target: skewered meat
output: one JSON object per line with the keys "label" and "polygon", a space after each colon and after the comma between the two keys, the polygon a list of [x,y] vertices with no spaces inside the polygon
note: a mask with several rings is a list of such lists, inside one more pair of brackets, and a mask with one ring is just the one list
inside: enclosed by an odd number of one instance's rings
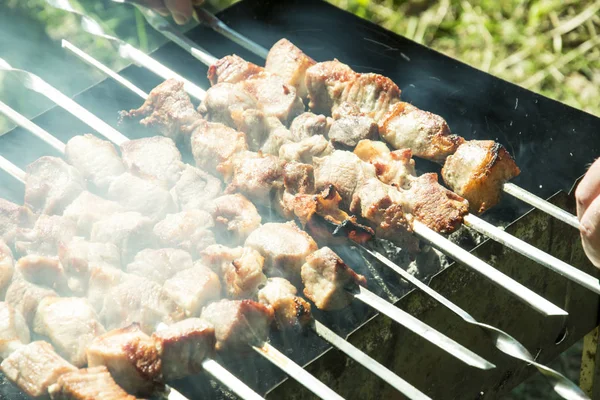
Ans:
{"label": "skewered meat", "polygon": [[12,282],[8,288],[5,299],[6,303],[10,305],[24,317],[28,325],[31,325],[33,321],[39,304],[44,298],[57,296],[56,292],[50,289],[27,281],[20,277],[16,277]]}
{"label": "skewered meat", "polygon": [[94,186],[102,191],[106,191],[114,178],[125,172],[125,168],[122,161],[113,144],[105,140],[100,139],[94,135],[89,134],[75,136],[67,142],[65,149],[65,157],[68,163],[75,167],[82,174],[83,178],[91,182]]}
{"label": "skewered meat", "polygon": [[258,109],[263,112],[266,116],[278,118],[282,123],[287,124],[304,111],[304,105],[301,98],[297,96],[296,89],[292,86],[288,85],[285,80],[277,75],[272,75],[263,77],[257,77],[243,81],[239,85],[246,91],[252,95],[257,99]]}
{"label": "skewered meat", "polygon": [[50,288],[63,295],[70,294],[66,275],[62,265],[58,259],[54,257],[50,257],[33,255],[28,255],[19,259],[16,264],[15,275],[24,279],[34,284]]}
{"label": "skewered meat", "polygon": [[32,328],[35,333],[49,338],[59,354],[72,364],[78,367],[84,366],[87,362],[86,349],[95,337],[105,333],[105,329],[99,321],[99,317],[86,299],[74,297],[69,298],[53,297],[46,297],[40,303],[34,319]]}
{"label": "skewered meat", "polygon": [[163,389],[160,354],[153,340],[141,330],[138,325],[134,324],[125,328],[113,330],[95,338],[87,350],[88,366],[92,367],[105,366],[119,385],[129,393],[139,395],[149,395]]}
{"label": "skewered meat", "polygon": [[48,391],[52,400],[88,400],[92,399],[113,400],[136,400],[135,396],[130,395],[118,386],[105,366],[88,368],[66,373],[60,376],[55,383],[48,388]]}
{"label": "skewered meat", "polygon": [[167,381],[181,378],[199,373],[202,369],[202,361],[213,352],[216,340],[214,327],[199,318],[187,318],[164,329],[153,333],[152,338],[159,352],[161,359],[161,369],[164,379]]}
{"label": "skewered meat", "polygon": [[94,223],[91,234],[91,241],[96,242],[103,242],[116,245],[120,250],[122,263],[130,262],[137,253],[143,249],[153,247],[156,239],[152,231],[154,224],[151,219],[136,212],[126,212],[113,214],[102,220]]}
{"label": "skewered meat", "polygon": [[446,122],[441,116],[421,110],[409,103],[399,102],[392,107],[379,121],[379,130],[381,137],[395,149],[411,149],[414,156],[438,162],[444,162],[447,156],[454,153],[465,140],[459,136],[452,134]]}
{"label": "skewered meat", "polygon": [[181,154],[172,139],[162,136],[154,136],[128,141],[121,145],[122,160],[129,172],[144,179],[149,179],[163,186],[171,187],[179,180],[184,166]]}
{"label": "skewered meat", "polygon": [[70,364],[56,353],[53,348],[48,342],[42,341],[36,341],[19,348],[7,357],[2,363],[0,367],[2,371],[8,379],[15,383],[23,392],[32,397],[40,397],[47,396],[48,387],[55,383],[60,376],[66,373],[77,371],[77,368]]}
{"label": "skewered meat", "polygon": [[317,250],[318,247],[314,240],[305,232],[298,228],[296,224],[292,221],[285,223],[268,223],[263,225],[250,234],[245,244],[246,247],[250,247],[256,249],[265,259],[265,266],[269,276],[289,276],[290,278],[297,277],[299,271],[307,256]]}
{"label": "skewered meat", "polygon": [[201,210],[191,210],[169,215],[155,225],[153,231],[162,247],[167,247],[178,248],[186,251],[195,257],[206,247],[215,243],[215,238],[211,229],[214,227],[214,220],[208,212]]}
{"label": "skewered meat", "polygon": [[261,303],[271,306],[274,310],[275,321],[279,329],[283,329],[304,326],[312,320],[310,304],[302,298],[297,296],[297,289],[288,281],[282,278],[274,277],[267,280],[266,284],[258,293],[258,298]]}
{"label": "skewered meat", "polygon": [[17,349],[30,342],[30,332],[24,317],[16,310],[6,302],[0,302],[0,359],[4,359],[6,358]]}
{"label": "skewered meat", "polygon": [[377,175],[381,181],[387,184],[394,185],[399,188],[408,189],[413,179],[416,175],[415,168],[415,163],[412,157],[412,153],[409,149],[396,150],[391,152],[385,143],[379,141],[367,140],[361,140],[353,151],[362,161],[369,162],[375,166]]}
{"label": "skewered meat", "polygon": [[56,215],[46,215],[44,214],[39,216],[32,229],[23,229],[19,230],[18,238],[15,244],[15,248],[18,254],[25,255],[29,254],[42,256],[55,257],[61,244],[69,243],[76,234],[77,229],[75,223],[70,219]]}
{"label": "skewered meat", "polygon": [[112,214],[124,212],[126,210],[117,202],[105,199],[87,191],[83,191],[70,205],[66,207],[63,216],[73,220],[77,224],[77,233],[85,237],[89,236],[94,223]]}
{"label": "skewered meat", "polygon": [[14,271],[14,260],[12,252],[8,246],[0,239],[0,300],[4,299],[5,294],[8,287],[12,279]]}
{"label": "skewered meat", "polygon": [[262,111],[258,109],[247,109],[236,117],[235,125],[232,126],[239,131],[245,133],[248,144],[249,150],[256,151],[260,150],[269,137],[273,128],[273,121],[281,122],[275,117],[269,117]]}
{"label": "skewered meat", "polygon": [[205,305],[220,298],[221,290],[221,285],[218,276],[209,268],[201,263],[196,262],[193,267],[177,273],[171,278],[165,281],[163,287],[165,292],[168,293],[178,306],[182,308],[187,316],[199,316],[202,309]]}
{"label": "skewered meat", "polygon": [[154,127],[163,135],[174,140],[176,142],[187,142],[187,139],[201,119],[201,115],[196,111],[188,95],[185,91],[183,82],[178,81],[174,79],[169,79],[164,82],[153,89],[144,103],[140,108],[128,112],[122,111],[121,118],[130,118],[141,119],[140,123],[144,126],[149,127]]}
{"label": "skewered meat", "polygon": [[281,39],[271,47],[266,60],[265,68],[268,72],[279,75],[284,78],[286,83],[295,87],[299,97],[306,98],[307,94],[307,90],[305,80],[306,70],[316,62],[301,51],[301,50],[286,39]]}
{"label": "skewered meat", "polygon": [[323,115],[318,115],[311,112],[304,112],[298,116],[291,122],[290,131],[298,141],[307,138],[318,135],[327,136],[331,126],[331,121]]}
{"label": "skewered meat", "polygon": [[25,204],[35,212],[47,214],[61,214],[66,207],[85,189],[85,183],[79,171],[60,158],[44,156],[31,163],[27,168],[27,172],[25,194]]}
{"label": "skewered meat", "polygon": [[241,249],[240,254],[235,257],[231,262],[223,263],[221,267],[221,274],[225,288],[225,292],[228,297],[233,299],[254,298],[260,286],[265,283],[267,277],[263,274],[264,258],[258,251],[248,248],[238,248],[236,249]]}
{"label": "skewered meat", "polygon": [[186,211],[196,209],[204,209],[210,201],[222,193],[222,188],[221,181],[217,178],[199,169],[186,164],[179,179],[170,192],[175,202],[182,211]]}
{"label": "skewered meat", "polygon": [[213,200],[208,208],[215,222],[215,227],[218,236],[228,243],[240,244],[244,242],[250,233],[260,226],[261,222],[261,217],[253,203],[241,194],[238,193],[230,195],[224,195]]}
{"label": "skewered meat", "polygon": [[366,286],[366,279],[361,275],[357,274],[343,262],[344,261],[328,247],[323,247],[307,257],[306,262],[301,269],[302,280],[305,286],[304,293],[319,309],[328,310],[338,310],[344,308],[351,302],[353,296],[349,291],[354,290],[357,285]]}
{"label": "skewered meat", "polygon": [[226,193],[240,192],[254,202],[257,202],[262,205],[269,206],[273,197],[278,191],[283,189],[283,172],[284,162],[277,157],[270,155],[251,152],[247,151],[239,154],[235,158],[233,164],[233,179],[226,189]]}
{"label": "skewered meat", "polygon": [[230,55],[222,58],[212,65],[209,68],[207,76],[212,86],[222,82],[231,83],[238,83],[264,74],[264,68],[249,62],[236,55]]}
{"label": "skewered meat", "polygon": [[378,126],[373,119],[365,115],[346,115],[334,120],[328,134],[331,141],[336,147],[347,148],[354,148],[362,139],[368,139],[377,140],[379,136]]}
{"label": "skewered meat", "polygon": [[445,182],[455,193],[466,198],[469,202],[471,212],[480,213],[485,211],[498,203],[501,195],[502,185],[519,174],[520,170],[511,156],[502,145],[491,141],[474,141],[466,142],[460,145],[454,154],[448,157],[442,171],[442,175]]}
{"label": "skewered meat", "polygon": [[179,249],[167,248],[161,249],[144,249],[136,255],[134,261],[126,266],[126,272],[146,278],[162,285],[166,280],[172,277],[177,273],[186,269],[192,268],[193,264],[192,258],[188,252]]}
{"label": "skewered meat", "polygon": [[259,150],[263,153],[278,156],[281,147],[286,144],[294,143],[297,141],[297,137],[280,121],[276,118],[270,117],[265,120],[268,128],[268,136]]}
{"label": "skewered meat", "polygon": [[310,194],[315,193],[315,188],[314,169],[312,165],[298,162],[290,162],[285,165],[284,172],[284,185],[287,192],[293,194]]}
{"label": "skewered meat", "polygon": [[330,154],[334,151],[334,148],[330,142],[321,135],[315,135],[307,138],[295,143],[287,143],[282,145],[279,150],[279,157],[284,160],[289,161],[296,161],[304,163],[312,163],[314,157],[323,157]]}
{"label": "skewered meat", "polygon": [[93,306],[97,313],[101,312],[104,305],[104,300],[106,295],[110,289],[117,286],[121,281],[125,274],[122,270],[114,267],[106,266],[92,266],[90,270],[87,294],[87,298],[91,305]]}
{"label": "skewered meat", "polygon": [[35,217],[29,208],[15,204],[7,200],[0,198],[0,240],[2,240],[8,245],[13,245],[19,229],[24,229],[32,227],[35,221]]}
{"label": "skewered meat", "polygon": [[177,207],[171,195],[168,190],[151,181],[143,179],[129,173],[124,173],[113,180],[108,190],[107,197],[112,200],[119,202],[126,210],[139,212],[155,221],[163,218],[166,214],[177,211]]}
{"label": "skewered meat", "polygon": [[247,349],[248,344],[252,345],[256,344],[259,345],[267,339],[270,325],[273,317],[273,310],[269,307],[251,300],[224,300],[209,304],[202,312],[201,318],[214,326],[216,339],[216,350],[226,350],[239,351]]}

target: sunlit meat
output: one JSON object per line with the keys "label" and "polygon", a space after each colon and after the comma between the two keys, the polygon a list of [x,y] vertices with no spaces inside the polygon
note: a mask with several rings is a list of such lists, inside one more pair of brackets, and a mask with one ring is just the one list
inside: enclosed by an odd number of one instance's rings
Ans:
{"label": "sunlit meat", "polygon": [[130,395],[117,385],[113,378],[105,366],[88,368],[66,373],[62,375],[57,379],[56,383],[50,386],[48,390],[52,400],[89,400],[93,399],[112,400],[136,400],[135,396]]}
{"label": "sunlit meat", "polygon": [[16,310],[6,302],[0,302],[0,359],[4,359],[6,358],[17,349],[30,342],[30,332],[24,317]]}
{"label": "sunlit meat", "polygon": [[165,282],[163,286],[164,290],[186,314],[186,316],[199,316],[203,307],[212,301],[219,299],[221,296],[221,285],[218,276],[209,267],[205,266],[199,261],[193,267],[179,272]]}
{"label": "sunlit meat", "polygon": [[253,249],[245,247],[243,248],[239,247],[231,250],[239,251],[231,262],[225,262],[221,264],[221,275],[226,295],[230,298],[236,299],[251,298],[255,298],[259,287],[264,284],[267,278],[263,273],[264,259],[259,252]]}
{"label": "sunlit meat", "polygon": [[126,211],[123,206],[117,202],[105,199],[87,191],[83,191],[70,205],[66,207],[63,216],[73,220],[77,225],[77,231],[79,235],[89,237],[94,223],[110,215]]}
{"label": "sunlit meat", "polygon": [[252,201],[266,206],[270,206],[271,200],[277,192],[283,189],[283,173],[284,161],[274,156],[251,152],[245,152],[237,155],[234,160],[233,164],[234,168],[233,178],[226,190],[226,193],[240,192]]}
{"label": "sunlit meat", "polygon": [[48,387],[55,383],[62,374],[77,371],[77,368],[69,363],[57,354],[49,343],[44,341],[36,341],[19,348],[4,360],[0,366],[0,368],[7,378],[14,383],[26,394],[34,398],[43,397],[48,395]]}
{"label": "sunlit meat", "polygon": [[179,179],[184,167],[181,154],[172,139],[162,136],[155,136],[127,141],[121,145],[121,153],[123,162],[129,172],[142,178],[151,180],[156,183],[168,187],[172,187]]}
{"label": "sunlit meat", "polygon": [[239,84],[242,88],[256,98],[259,109],[267,116],[278,118],[283,123],[288,124],[297,116],[304,112],[305,108],[301,98],[297,94],[296,89],[292,86],[288,85],[285,80],[277,75],[269,75],[271,76],[259,77],[243,81]]}
{"label": "sunlit meat", "polygon": [[0,300],[4,299],[5,294],[13,276],[14,270],[14,260],[12,252],[10,248],[0,239]]}
{"label": "sunlit meat", "polygon": [[382,182],[401,188],[407,189],[416,175],[415,168],[415,163],[412,157],[412,152],[407,149],[390,151],[387,145],[381,141],[365,140],[360,140],[353,152],[362,160],[370,163],[374,165],[376,169],[377,175]]}
{"label": "sunlit meat", "polygon": [[149,217],[154,220],[158,220],[162,218],[168,213],[176,212],[178,207],[175,203],[173,198],[167,189],[154,182],[136,176],[129,173],[125,173],[114,179],[109,188],[107,194],[108,198],[120,203],[126,210],[139,212]]}
{"label": "sunlit meat", "polygon": [[297,142],[298,138],[280,121],[274,117],[269,117],[266,121],[268,136],[259,150],[263,153],[278,156],[280,149],[283,145]]}
{"label": "sunlit meat", "polygon": [[38,159],[29,165],[26,170],[27,172],[25,194],[25,204],[35,212],[47,214],[61,214],[66,207],[85,189],[85,182],[80,172],[60,158],[45,156]]}
{"label": "sunlit meat", "polygon": [[94,186],[102,191],[106,191],[114,178],[125,172],[125,168],[121,159],[113,144],[108,141],[99,138],[91,134],[80,135],[75,136],[67,142],[65,150],[65,155],[67,162],[76,168],[82,174],[83,178],[92,183]]}
{"label": "sunlit meat", "polygon": [[35,221],[35,217],[29,208],[15,204],[7,200],[0,198],[0,240],[2,240],[8,245],[13,245],[19,229],[24,229],[32,227]]}
{"label": "sunlit meat", "polygon": [[315,188],[314,169],[312,165],[298,162],[288,162],[284,168],[284,184],[286,191],[292,194],[310,194],[315,193]]}
{"label": "sunlit meat", "polygon": [[298,228],[296,224],[292,221],[285,223],[268,223],[255,230],[247,239],[245,246],[256,249],[265,259],[265,267],[269,276],[281,276],[288,277],[293,280],[297,277],[301,267],[307,256],[317,250],[318,247],[314,240],[305,232]]}
{"label": "sunlit meat", "polygon": [[121,261],[124,263],[130,262],[137,253],[143,249],[154,247],[156,239],[152,231],[154,226],[153,220],[136,212],[126,212],[111,215],[104,219],[94,224],[91,233],[91,241],[96,242],[103,242],[113,244],[119,248],[121,252]]}
{"label": "sunlit meat", "polygon": [[298,142],[292,143],[287,143],[282,145],[279,150],[279,157],[284,160],[289,161],[296,161],[304,163],[312,163],[314,157],[323,157],[330,154],[335,150],[333,146],[323,135],[316,135],[304,139]]}
{"label": "sunlit meat", "polygon": [[229,55],[220,59],[208,69],[208,78],[213,86],[214,85],[224,82],[229,83],[238,83],[265,74],[264,68],[249,62],[236,55]]}
{"label": "sunlit meat", "polygon": [[39,304],[45,297],[55,297],[57,296],[56,292],[51,289],[29,282],[22,278],[19,277],[14,279],[8,288],[5,298],[5,301],[23,316],[30,326],[33,321]]}
{"label": "sunlit meat", "polygon": [[59,260],[55,257],[39,256],[33,254],[22,257],[17,261],[15,271],[15,276],[26,280],[34,284],[50,288],[62,295],[70,295],[67,278],[63,267]]}
{"label": "sunlit meat", "polygon": [[268,72],[282,76],[287,84],[294,86],[298,92],[298,96],[302,98],[306,98],[307,94],[305,79],[306,70],[310,67],[315,64],[315,61],[302,52],[299,48],[294,45],[288,40],[284,38],[273,45],[269,51],[266,61],[265,68]]}
{"label": "sunlit meat", "polygon": [[204,209],[211,200],[222,194],[222,186],[221,182],[218,178],[190,165],[186,165],[183,170],[179,179],[170,192],[176,204],[179,205],[180,210],[185,211],[197,209]]}
{"label": "sunlit meat", "polygon": [[306,326],[312,319],[311,312],[311,307],[309,303],[301,297],[297,296],[297,288],[285,279],[276,277],[267,279],[266,285],[258,291],[258,298],[261,303],[269,305],[274,309],[274,317],[278,328],[282,329]]}
{"label": "sunlit meat", "polygon": [[35,333],[48,338],[52,343],[59,354],[72,364],[78,367],[84,366],[87,362],[86,349],[95,337],[105,333],[105,329],[99,321],[99,317],[86,299],[74,297],[67,298],[57,297],[46,297],[40,303],[33,322],[32,328]]}
{"label": "sunlit meat", "polygon": [[167,381],[181,378],[199,373],[202,369],[202,363],[206,357],[211,355],[214,350],[216,340],[214,327],[206,322],[198,318],[188,318],[167,327],[152,334],[152,339],[159,352],[161,359],[161,368],[164,379]]}
{"label": "sunlit meat", "polygon": [[76,224],[72,220],[62,216],[54,215],[46,215],[44,214],[39,216],[32,229],[20,229],[15,244],[15,248],[18,254],[25,255],[29,254],[42,256],[55,257],[61,244],[65,244],[70,242],[77,232]]}
{"label": "sunlit meat", "polygon": [[444,162],[447,156],[454,153],[465,140],[459,136],[452,134],[445,120],[440,116],[420,109],[408,103],[400,102],[392,107],[378,122],[381,137],[395,149],[410,149],[415,156],[438,162]]}
{"label": "sunlit meat", "polygon": [[500,199],[503,184],[520,174],[520,170],[511,156],[502,145],[492,141],[477,141],[473,140],[460,145],[454,154],[448,157],[442,171],[442,175],[445,182],[455,193],[466,198],[469,202],[471,212],[480,213],[496,205]]}
{"label": "sunlit meat", "polygon": [[317,308],[325,310],[338,310],[343,308],[350,304],[353,296],[349,291],[355,290],[357,285],[366,286],[366,279],[361,275],[357,274],[343,262],[344,261],[328,247],[323,247],[307,257],[306,262],[302,267],[301,272],[302,280],[305,286],[304,291],[305,296],[315,303]]}
{"label": "sunlit meat", "polygon": [[154,226],[153,232],[162,247],[167,247],[178,248],[186,251],[195,257],[206,247],[215,243],[215,238],[212,229],[215,224],[213,219],[208,212],[201,210],[189,210],[180,213],[168,215]]}
{"label": "sunlit meat", "polygon": [[311,112],[304,112],[298,116],[291,122],[290,129],[291,132],[297,140],[301,140],[318,135],[327,136],[332,122],[330,118],[327,118],[323,115],[318,115]]}
{"label": "sunlit meat", "polygon": [[213,200],[207,208],[211,214],[215,222],[215,226],[218,236],[227,243],[238,244],[242,244],[246,239],[250,233],[260,226],[261,222],[261,217],[253,203],[241,194],[238,193],[230,195],[224,195]]}
{"label": "sunlit meat", "polygon": [[336,147],[345,148],[354,148],[362,139],[368,139],[377,140],[379,136],[379,130],[377,125],[371,117],[361,113],[358,115],[343,115],[335,119],[332,124],[328,134],[331,141]]}
{"label": "sunlit meat", "polygon": [[249,300],[223,300],[209,304],[203,311],[201,318],[214,326],[217,343],[215,347],[217,350],[250,351],[248,345],[259,345],[267,340],[270,325],[273,318],[273,311],[271,307]]}
{"label": "sunlit meat", "polygon": [[144,126],[154,128],[161,134],[172,139],[176,142],[183,142],[187,143],[187,139],[197,124],[201,119],[201,115],[197,112],[184,89],[184,83],[173,79],[169,79],[164,82],[153,89],[144,103],[139,109],[121,112],[121,118],[128,118],[141,119],[140,123]]}
{"label": "sunlit meat", "polygon": [[94,339],[87,350],[88,367],[106,366],[118,385],[129,393],[142,396],[149,395],[163,388],[160,355],[159,350],[155,347],[155,342],[135,324],[125,328],[112,330]]}
{"label": "sunlit meat", "polygon": [[87,298],[91,305],[93,306],[97,313],[101,312],[104,305],[104,300],[106,295],[110,289],[117,286],[121,281],[125,274],[122,270],[114,267],[106,266],[91,266],[87,288]]}
{"label": "sunlit meat", "polygon": [[140,276],[153,281],[162,285],[168,279],[172,277],[177,273],[193,266],[192,258],[188,252],[179,249],[167,248],[162,249],[147,249],[143,250],[136,255],[134,261],[130,263],[126,266],[126,271],[131,274]]}

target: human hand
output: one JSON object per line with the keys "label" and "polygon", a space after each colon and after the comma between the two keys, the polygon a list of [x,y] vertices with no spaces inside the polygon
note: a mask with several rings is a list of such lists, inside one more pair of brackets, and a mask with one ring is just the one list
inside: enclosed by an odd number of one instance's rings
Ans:
{"label": "human hand", "polygon": [[188,22],[192,18],[194,10],[193,7],[203,4],[204,0],[138,0],[139,3],[154,10],[163,16],[167,16],[171,15],[177,24],[182,25]]}
{"label": "human hand", "polygon": [[592,165],[577,188],[575,193],[577,204],[577,215],[580,221],[580,232],[584,250],[589,259],[596,267],[600,268],[600,159],[598,159]]}

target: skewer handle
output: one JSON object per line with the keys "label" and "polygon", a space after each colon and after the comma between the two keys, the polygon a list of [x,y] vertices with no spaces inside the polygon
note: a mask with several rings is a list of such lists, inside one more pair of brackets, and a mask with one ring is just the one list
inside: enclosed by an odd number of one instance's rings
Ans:
{"label": "skewer handle", "polygon": [[264,398],[253,391],[253,390],[213,359],[207,359],[202,362],[203,369],[214,378],[223,384],[241,398],[245,400],[264,400]]}
{"label": "skewer handle", "polygon": [[0,168],[19,181],[24,184],[26,180],[26,172],[21,169],[11,162],[4,157],[0,155]]}

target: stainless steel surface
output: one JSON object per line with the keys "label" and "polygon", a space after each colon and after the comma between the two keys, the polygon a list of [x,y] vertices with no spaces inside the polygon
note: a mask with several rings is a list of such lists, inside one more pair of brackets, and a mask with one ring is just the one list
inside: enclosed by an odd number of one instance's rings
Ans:
{"label": "stainless steel surface", "polygon": [[244,400],[263,400],[264,398],[258,394],[249,387],[216,361],[209,358],[203,361],[202,364],[203,370],[218,381],[225,385],[237,395]]}

